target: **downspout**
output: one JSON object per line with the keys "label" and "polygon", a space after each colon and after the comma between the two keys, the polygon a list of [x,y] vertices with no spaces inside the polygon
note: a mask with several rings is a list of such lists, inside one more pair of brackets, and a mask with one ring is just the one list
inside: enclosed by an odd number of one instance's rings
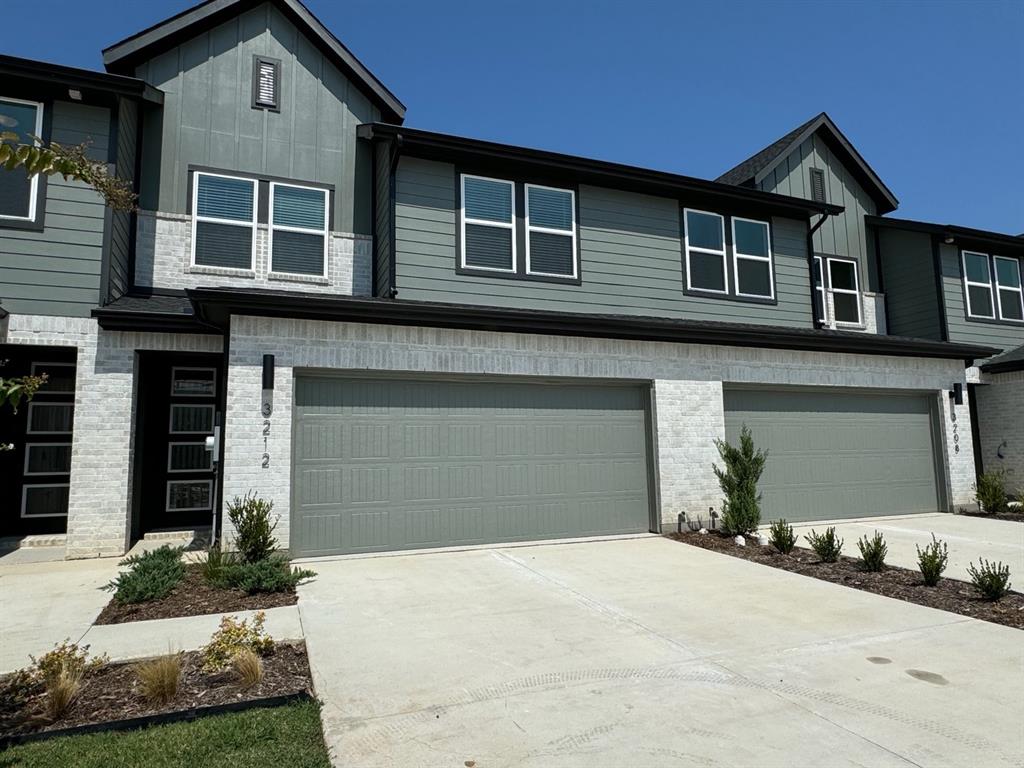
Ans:
{"label": "downspout", "polygon": [[[807,236],[808,264],[812,303],[812,312],[813,328],[818,329],[823,327],[815,307],[817,292],[814,275],[815,259],[815,253],[813,237],[816,232],[824,223],[831,214],[826,211],[821,214],[821,218],[809,229]],[[827,291],[822,291],[823,308],[821,314],[827,316]],[[821,279],[823,289],[825,284],[825,268],[823,262]]]}

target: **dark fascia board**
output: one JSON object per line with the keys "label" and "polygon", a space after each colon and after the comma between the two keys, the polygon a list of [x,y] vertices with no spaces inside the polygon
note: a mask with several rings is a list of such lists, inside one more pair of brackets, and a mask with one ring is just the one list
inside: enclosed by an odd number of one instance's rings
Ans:
{"label": "dark fascia board", "polygon": [[144,100],[158,105],[163,104],[164,96],[163,92],[142,80],[132,77],[71,67],[40,61],[4,55],[0,55],[0,80],[15,78],[41,83],[57,88],[62,92],[64,100],[69,100],[67,93],[68,88],[82,91],[84,99],[92,92],[99,92],[108,95],[121,96]]}
{"label": "dark fascia board", "polygon": [[966,365],[995,354],[998,350],[988,347],[853,332],[801,329],[638,316],[583,314],[390,299],[323,296],[264,290],[198,288],[185,290],[201,323],[227,330],[232,314],[392,325],[407,325],[491,331],[732,346],[964,360]]}
{"label": "dark fascia board", "polygon": [[579,183],[589,183],[657,195],[673,196],[682,191],[724,201],[739,201],[743,203],[757,205],[780,214],[806,218],[811,214],[839,214],[845,209],[841,206],[824,203],[660,171],[605,161],[415,129],[387,123],[374,123],[359,125],[358,136],[368,140],[394,140],[404,154],[454,161],[482,159],[514,163],[528,171],[570,173]]}
{"label": "dark fascia board", "polygon": [[[104,65],[109,72],[131,73],[137,64],[234,16],[259,4],[251,0],[208,0],[145,29],[106,48],[102,52]],[[267,0],[275,5],[294,23],[307,33],[323,52],[379,107],[386,118],[400,123],[404,119],[405,106],[356,56],[333,35],[327,27],[298,0]]]}
{"label": "dark fascia board", "polygon": [[865,221],[869,226],[909,231],[913,231],[937,235],[944,241],[947,237],[952,238],[955,243],[967,244],[976,246],[1000,248],[1002,253],[1013,255],[1024,255],[1024,239],[1018,236],[952,225],[876,216],[866,216]]}
{"label": "dark fascia board", "polygon": [[820,129],[825,129],[825,136],[834,146],[839,148],[851,165],[851,169],[868,188],[869,192],[878,204],[880,213],[887,213],[897,209],[899,202],[894,195],[827,114],[822,112],[807,128],[792,141],[787,149],[783,151],[770,163],[757,172],[753,180],[756,185],[778,166],[787,159],[792,149],[798,146]]}
{"label": "dark fascia board", "polygon": [[127,331],[169,333],[220,334],[220,329],[201,322],[195,315],[185,315],[172,313],[131,310],[118,310],[107,307],[101,307],[92,309],[91,316],[97,319],[100,328],[111,331]]}
{"label": "dark fascia board", "polygon": [[1019,359],[1010,361],[987,364],[980,367],[983,372],[990,374],[1008,373],[1009,372],[1024,371],[1024,359]]}

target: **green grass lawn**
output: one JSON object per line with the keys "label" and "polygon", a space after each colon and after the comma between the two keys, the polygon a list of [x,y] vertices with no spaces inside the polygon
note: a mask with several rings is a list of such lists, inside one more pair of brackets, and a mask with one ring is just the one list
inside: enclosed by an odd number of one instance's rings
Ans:
{"label": "green grass lawn", "polygon": [[14,747],[0,754],[0,768],[125,768],[139,766],[149,768],[200,768],[329,768],[330,764],[321,733],[318,703],[301,702],[272,709],[259,709],[204,718],[196,721],[162,725],[139,731],[101,733],[60,738]]}

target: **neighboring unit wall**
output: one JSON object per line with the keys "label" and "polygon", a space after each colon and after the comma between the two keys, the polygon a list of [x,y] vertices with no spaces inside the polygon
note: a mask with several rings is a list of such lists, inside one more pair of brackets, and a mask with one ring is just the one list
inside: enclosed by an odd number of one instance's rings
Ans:
{"label": "neighboring unit wall", "polygon": [[885,286],[888,305],[889,333],[896,335],[942,340],[942,326],[931,235],[925,233],[881,228],[878,233],[883,282]]}
{"label": "neighboring unit wall", "polygon": [[268,229],[266,224],[257,225],[254,271],[192,265],[191,237],[192,219],[187,215],[147,211],[138,211],[135,285],[157,288],[181,289],[198,285],[209,286],[255,287],[308,292],[366,296],[371,293],[372,237],[332,231],[328,248],[327,277],[270,274],[267,254]]}
{"label": "neighboring unit wall", "polygon": [[[336,230],[371,235],[370,213],[372,160],[369,146],[357,146],[356,125],[380,119],[379,110],[327,60],[320,50],[272,5],[265,2],[161,54],[137,68],[136,75],[165,92],[161,131],[158,124],[148,131],[143,163],[142,207],[152,210],[186,213],[189,165],[195,165],[335,185],[334,220]],[[253,56],[258,54],[281,60],[280,111],[252,108]]]}
{"label": "neighboring unit wall", "polygon": [[581,284],[575,284],[461,274],[456,273],[458,258],[456,243],[458,197],[456,169],[452,164],[403,157],[398,167],[396,201],[396,278],[399,298],[559,311],[656,316],[811,328],[812,316],[806,247],[807,222],[776,217],[770,221],[778,303],[772,304],[684,295],[682,216],[678,200],[581,185],[578,190]]}
{"label": "neighboring unit wall", "polygon": [[986,320],[967,320],[961,262],[961,250],[958,245],[941,243],[939,247],[943,286],[949,335],[949,341],[993,346],[1005,350],[1024,344],[1024,323]]}
{"label": "neighboring unit wall", "polygon": [[[131,286],[130,261],[131,243],[133,231],[131,214],[126,211],[110,211],[111,222],[110,249],[104,300],[111,301],[125,294]],[[115,176],[134,185],[138,131],[138,105],[135,101],[120,98],[118,108],[116,161],[114,169]]]}
{"label": "neighboring unit wall", "polygon": [[[45,180],[45,197],[37,204],[45,206],[42,230],[0,228],[0,306],[12,313],[86,317],[99,304],[106,208],[101,197],[82,182],[66,181],[58,174]],[[51,140],[67,145],[75,145],[90,141],[89,157],[102,162],[107,160],[110,134],[110,112],[104,108],[56,100],[45,108],[52,111]]]}
{"label": "neighboring unit wall", "polygon": [[374,254],[374,295],[380,297],[390,297],[390,271],[393,227],[395,219],[395,213],[391,201],[393,182],[391,163],[391,143],[380,142],[374,145],[375,157],[375,212],[374,231],[375,235]]}
{"label": "neighboring unit wall", "polygon": [[76,391],[66,557],[73,558],[122,555],[129,544],[131,485],[134,455],[137,349],[200,352],[220,352],[222,343],[220,336],[101,331],[92,319],[10,315],[6,343],[77,347]]}
{"label": "neighboring unit wall", "polygon": [[1024,491],[1024,371],[982,375],[982,383],[975,388],[983,471],[1004,470],[1007,474],[1007,489],[1014,494]]}
{"label": "neighboring unit wall", "polygon": [[[287,542],[290,511],[293,382],[296,369],[376,370],[447,374],[479,374],[589,378],[653,382],[657,473],[660,486],[660,520],[670,526],[680,511],[703,510],[721,504],[720,492],[711,471],[715,437],[724,437],[722,382],[907,389],[931,393],[941,401],[945,424],[940,446],[949,479],[948,494],[954,505],[969,505],[974,477],[968,405],[956,406],[957,424],[950,419],[948,389],[953,382],[964,380],[963,364],[957,361],[650,342],[239,316],[231,317],[224,469],[224,498],[254,490],[272,500],[281,518],[277,534]],[[274,407],[268,435],[261,409],[262,359],[265,354],[275,355]],[[962,435],[954,449],[954,427]]]}

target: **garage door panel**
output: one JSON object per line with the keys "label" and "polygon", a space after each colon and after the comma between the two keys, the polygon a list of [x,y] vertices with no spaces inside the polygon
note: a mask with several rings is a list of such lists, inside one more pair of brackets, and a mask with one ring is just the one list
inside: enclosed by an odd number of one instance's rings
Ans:
{"label": "garage door panel", "polygon": [[649,523],[645,398],[639,387],[407,380],[364,380],[304,376],[296,380],[293,550],[305,554],[339,553],[648,530]]}
{"label": "garage door panel", "polygon": [[726,438],[737,443],[743,423],[751,429],[756,446],[768,450],[769,457],[760,487],[763,492],[763,514],[766,519],[806,520],[935,511],[939,508],[932,410],[928,396],[888,392],[856,393],[839,390],[771,390],[725,389]]}

